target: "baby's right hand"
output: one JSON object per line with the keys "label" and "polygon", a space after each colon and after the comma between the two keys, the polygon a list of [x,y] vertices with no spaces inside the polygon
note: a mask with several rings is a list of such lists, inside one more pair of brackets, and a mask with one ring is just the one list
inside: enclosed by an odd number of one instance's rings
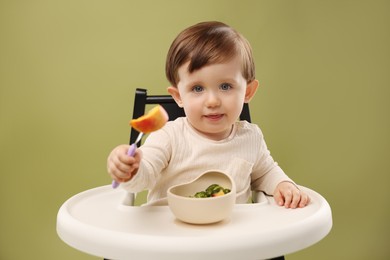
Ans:
{"label": "baby's right hand", "polygon": [[112,150],[108,157],[107,162],[107,168],[108,172],[112,179],[118,182],[124,182],[128,181],[137,173],[142,155],[141,150],[137,149],[133,157],[126,154],[130,146],[128,145],[119,145]]}

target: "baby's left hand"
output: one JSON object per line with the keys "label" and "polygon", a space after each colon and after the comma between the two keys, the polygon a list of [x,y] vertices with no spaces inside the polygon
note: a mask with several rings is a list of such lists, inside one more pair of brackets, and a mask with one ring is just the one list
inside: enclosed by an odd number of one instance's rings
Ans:
{"label": "baby's left hand", "polygon": [[302,208],[308,205],[310,201],[310,197],[304,192],[298,189],[294,184],[290,182],[285,181],[280,183],[279,183],[276,188],[273,195],[274,195],[275,202],[280,206],[285,206],[285,208],[295,208],[299,207]]}

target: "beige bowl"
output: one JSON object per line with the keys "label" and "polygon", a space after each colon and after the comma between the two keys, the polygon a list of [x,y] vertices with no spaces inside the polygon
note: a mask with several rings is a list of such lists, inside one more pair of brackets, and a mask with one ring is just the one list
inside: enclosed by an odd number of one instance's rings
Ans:
{"label": "beige bowl", "polygon": [[[169,206],[176,218],[184,222],[194,224],[208,224],[218,222],[227,218],[231,215],[235,203],[236,195],[236,187],[232,178],[228,175],[222,172],[216,171],[207,171],[192,182],[174,186],[169,189],[167,197]],[[223,187],[232,190],[223,196],[204,198],[190,198],[197,192],[202,191],[213,184],[218,184]]]}

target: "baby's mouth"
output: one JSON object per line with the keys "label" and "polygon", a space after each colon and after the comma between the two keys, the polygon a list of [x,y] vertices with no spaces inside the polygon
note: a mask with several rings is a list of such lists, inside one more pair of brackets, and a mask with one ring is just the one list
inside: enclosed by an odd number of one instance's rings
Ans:
{"label": "baby's mouth", "polygon": [[223,117],[223,114],[208,114],[210,115],[205,115],[206,118],[212,120],[217,120]]}

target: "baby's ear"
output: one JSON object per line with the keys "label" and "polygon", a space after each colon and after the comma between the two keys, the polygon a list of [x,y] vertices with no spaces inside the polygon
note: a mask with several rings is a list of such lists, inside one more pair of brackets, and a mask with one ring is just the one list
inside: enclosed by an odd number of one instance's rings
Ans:
{"label": "baby's ear", "polygon": [[179,91],[177,87],[175,87],[171,86],[167,88],[168,93],[171,95],[177,104],[178,106],[182,108],[183,106]]}
{"label": "baby's ear", "polygon": [[253,80],[253,81],[247,84],[247,86],[245,96],[244,102],[247,103],[249,103],[251,99],[252,99],[256,92],[259,85],[259,84],[258,80]]}

